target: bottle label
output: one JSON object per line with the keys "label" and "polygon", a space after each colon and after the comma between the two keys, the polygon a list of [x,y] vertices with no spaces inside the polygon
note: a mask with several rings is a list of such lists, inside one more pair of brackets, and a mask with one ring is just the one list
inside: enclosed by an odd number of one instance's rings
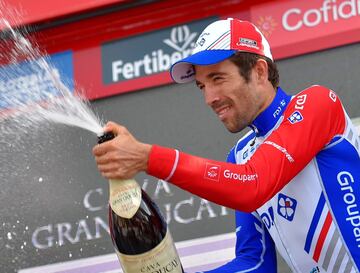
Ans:
{"label": "bottle label", "polygon": [[171,235],[168,230],[163,240],[153,249],[147,252],[137,255],[127,255],[120,253],[116,251],[117,254],[124,273],[183,273],[181,263],[172,239]]}
{"label": "bottle label", "polygon": [[110,188],[109,190],[110,194],[109,203],[112,209],[115,213],[121,217],[131,219],[135,214],[140,207],[141,199],[141,189],[137,182],[133,178],[128,180],[110,180]]}

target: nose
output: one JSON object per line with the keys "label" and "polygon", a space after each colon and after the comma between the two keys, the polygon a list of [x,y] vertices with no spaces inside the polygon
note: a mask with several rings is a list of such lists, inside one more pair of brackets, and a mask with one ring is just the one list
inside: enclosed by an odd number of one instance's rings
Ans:
{"label": "nose", "polygon": [[216,88],[215,88],[211,86],[205,86],[203,90],[204,94],[204,99],[206,104],[211,107],[219,101],[220,99],[217,91]]}

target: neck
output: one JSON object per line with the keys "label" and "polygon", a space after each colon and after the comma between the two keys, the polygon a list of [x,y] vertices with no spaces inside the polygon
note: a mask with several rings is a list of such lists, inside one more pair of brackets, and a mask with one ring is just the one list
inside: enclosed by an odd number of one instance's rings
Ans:
{"label": "neck", "polygon": [[252,129],[256,128],[257,135],[262,136],[266,134],[277,122],[282,115],[287,105],[291,99],[291,96],[287,95],[279,86],[276,92],[273,92],[273,96],[269,96],[269,100],[268,98],[266,104],[264,99],[264,105],[266,105],[265,109],[263,109],[255,119],[250,126]]}
{"label": "neck", "polygon": [[275,88],[270,84],[267,88],[263,90],[264,98],[263,96],[263,101],[256,115],[257,118],[271,103],[272,103],[275,97],[277,88]]}

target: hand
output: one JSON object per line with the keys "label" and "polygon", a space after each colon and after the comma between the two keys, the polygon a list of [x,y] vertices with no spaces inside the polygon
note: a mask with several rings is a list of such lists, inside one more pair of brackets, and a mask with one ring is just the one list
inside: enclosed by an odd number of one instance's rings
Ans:
{"label": "hand", "polygon": [[139,142],[134,137],[126,128],[113,122],[108,122],[104,128],[104,132],[112,132],[115,134],[115,138],[109,141],[96,145],[93,149],[93,153],[99,170],[104,177],[108,179],[128,179],[134,177],[139,171],[147,171],[147,166],[149,154],[151,149],[151,145]]}

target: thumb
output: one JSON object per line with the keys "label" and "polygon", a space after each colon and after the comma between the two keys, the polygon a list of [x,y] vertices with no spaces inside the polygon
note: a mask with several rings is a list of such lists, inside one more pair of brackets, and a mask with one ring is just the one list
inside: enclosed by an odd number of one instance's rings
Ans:
{"label": "thumb", "polygon": [[103,129],[104,129],[104,132],[111,132],[117,135],[124,133],[126,130],[126,128],[122,126],[121,125],[111,121],[109,121],[105,126]]}

